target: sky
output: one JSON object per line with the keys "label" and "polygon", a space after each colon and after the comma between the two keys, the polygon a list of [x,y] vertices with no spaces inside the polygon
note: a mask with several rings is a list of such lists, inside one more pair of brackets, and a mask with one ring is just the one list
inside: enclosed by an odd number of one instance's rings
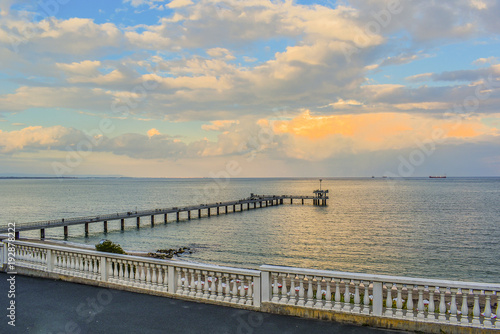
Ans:
{"label": "sky", "polygon": [[349,1],[181,0],[113,0],[101,1],[56,0],[24,1],[0,0],[0,175],[117,175],[135,177],[346,177],[369,176],[414,177],[445,174],[449,176],[500,176],[500,2],[493,0],[353,0]]}

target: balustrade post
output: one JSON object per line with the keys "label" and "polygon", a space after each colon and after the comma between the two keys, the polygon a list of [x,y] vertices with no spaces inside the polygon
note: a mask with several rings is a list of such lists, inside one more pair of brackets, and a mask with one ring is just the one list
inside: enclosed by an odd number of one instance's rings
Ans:
{"label": "balustrade post", "polygon": [[261,281],[261,277],[258,276],[258,277],[253,276],[252,279],[254,285],[253,286],[253,296],[254,294],[253,301],[253,305],[257,307],[260,307],[261,305],[261,300],[262,292],[261,294],[262,288]]}
{"label": "balustrade post", "polygon": [[346,279],[344,279],[344,305],[342,309],[344,311],[349,312],[351,311],[350,296],[350,280]]}
{"label": "balustrade post", "polygon": [[465,289],[461,289],[462,297],[461,316],[461,321],[460,319],[461,324],[467,325],[469,324],[468,315],[468,301],[467,303],[468,291]]}
{"label": "balustrade post", "polygon": [[108,280],[108,266],[107,259],[105,256],[101,256],[100,259],[100,264],[99,262],[101,279],[103,282],[107,282]]}
{"label": "balustrade post", "polygon": [[370,307],[369,302],[370,304],[369,293],[369,286],[370,282],[368,281],[363,281],[364,289],[363,304],[363,308],[362,313],[365,314],[370,314]]}
{"label": "balustrade post", "polygon": [[442,287],[439,287],[440,298],[439,309],[438,321],[441,322],[446,322],[446,313],[447,309],[446,307],[445,298],[446,288]]}
{"label": "balustrade post", "polygon": [[390,283],[386,283],[386,289],[387,287],[386,296],[386,307],[385,316],[391,317],[393,316],[392,301],[392,286],[390,286]]}
{"label": "balustrade post", "polygon": [[[265,270],[261,269],[261,290],[260,288],[261,296],[261,300],[262,302],[266,302],[270,301],[270,294],[271,290],[270,281],[270,272]],[[257,293],[257,289],[256,288],[255,293]]]}
{"label": "balustrade post", "polygon": [[403,313],[402,306],[403,308],[402,291],[402,284],[396,284],[397,291],[396,306],[396,311],[395,315],[397,318],[401,318],[403,317]]}
{"label": "balustrade post", "polygon": [[382,316],[383,308],[383,283],[381,282],[373,282],[373,301],[372,299],[373,307],[373,315],[378,316]]}
{"label": "balustrade post", "polygon": [[290,305],[295,305],[296,301],[297,301],[296,298],[295,279],[296,278],[295,274],[291,274],[290,277],[291,284],[290,285],[290,295],[288,303]]}
{"label": "balustrade post", "polygon": [[46,260],[47,272],[53,272],[54,266],[54,260],[52,254],[52,250],[50,249],[46,249]]}
{"label": "balustrade post", "polygon": [[457,324],[457,307],[456,296],[458,289],[456,288],[451,288],[450,290],[451,294],[450,311],[450,315],[449,320],[451,324]]}
{"label": "balustrade post", "polygon": [[281,274],[282,280],[281,298],[279,301],[279,303],[283,304],[287,304],[288,303],[288,299],[286,282],[287,274]]}
{"label": "balustrade post", "polygon": [[491,299],[492,291],[485,291],[485,305],[483,314],[484,314],[483,322],[483,326],[486,328],[492,328],[491,315]]}
{"label": "balustrade post", "polygon": [[[307,276],[308,283],[307,300],[305,307],[312,307],[314,306],[313,293],[313,276]],[[317,291],[317,293],[322,293],[319,291]]]}
{"label": "balustrade post", "polygon": [[413,285],[409,285],[408,287],[407,285],[407,295],[408,293],[407,300],[407,307],[406,318],[412,320],[413,320],[414,316],[414,312],[413,295],[413,291],[414,287]]}
{"label": "balustrade post", "polygon": [[474,300],[473,312],[473,316],[472,325],[480,325],[480,315],[479,296],[482,290],[473,290]]}

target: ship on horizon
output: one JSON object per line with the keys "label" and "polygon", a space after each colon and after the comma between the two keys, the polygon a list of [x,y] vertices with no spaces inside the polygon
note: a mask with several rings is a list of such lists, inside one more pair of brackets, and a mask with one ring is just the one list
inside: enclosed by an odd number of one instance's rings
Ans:
{"label": "ship on horizon", "polygon": [[447,178],[447,176],[445,175],[441,175],[437,176],[429,176],[429,178]]}

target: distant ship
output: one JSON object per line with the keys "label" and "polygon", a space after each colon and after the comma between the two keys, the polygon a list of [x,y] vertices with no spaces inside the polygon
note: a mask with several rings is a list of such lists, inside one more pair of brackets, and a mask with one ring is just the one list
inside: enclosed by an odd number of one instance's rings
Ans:
{"label": "distant ship", "polygon": [[443,176],[429,176],[429,178],[444,178],[448,177],[445,175],[441,175]]}

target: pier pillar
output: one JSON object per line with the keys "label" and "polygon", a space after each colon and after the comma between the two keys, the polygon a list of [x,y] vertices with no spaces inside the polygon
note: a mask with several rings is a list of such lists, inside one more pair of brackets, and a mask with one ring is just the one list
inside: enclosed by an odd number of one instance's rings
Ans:
{"label": "pier pillar", "polygon": [[104,233],[107,233],[107,221],[104,221],[103,224],[104,229]]}
{"label": "pier pillar", "polygon": [[250,203],[247,203],[247,210],[251,209],[250,208]]}
{"label": "pier pillar", "polygon": [[125,224],[125,220],[123,217],[121,220],[121,230],[124,230]]}
{"label": "pier pillar", "polygon": [[137,228],[140,228],[140,217],[137,217],[136,220],[136,224]]}
{"label": "pier pillar", "polygon": [[154,227],[155,218],[154,215],[151,215],[151,226]]}
{"label": "pier pillar", "polygon": [[45,239],[45,229],[40,229],[40,239]]}
{"label": "pier pillar", "polygon": [[15,240],[19,240],[20,236],[20,232],[19,231],[15,231]]}
{"label": "pier pillar", "polygon": [[256,204],[258,203],[254,202],[253,205],[254,203],[254,209],[256,209]]}
{"label": "pier pillar", "polygon": [[201,218],[201,209],[198,209],[198,218]]}
{"label": "pier pillar", "polygon": [[217,215],[219,215],[220,214],[219,209],[221,207],[217,206]]}
{"label": "pier pillar", "polygon": [[236,210],[236,205],[233,205],[233,212],[237,211]]}
{"label": "pier pillar", "polygon": [[89,232],[89,223],[85,223],[85,235],[87,236]]}
{"label": "pier pillar", "polygon": [[164,215],[164,223],[167,224],[168,219],[168,215],[166,212]]}
{"label": "pier pillar", "polygon": [[293,198],[290,198],[290,204],[293,204]]}
{"label": "pier pillar", "polygon": [[180,219],[180,211],[177,211],[176,214],[176,221],[178,222]]}
{"label": "pier pillar", "polygon": [[304,199],[302,197],[302,205],[304,205]]}
{"label": "pier pillar", "polygon": [[211,209],[209,206],[207,213],[208,213],[208,217],[212,216],[211,215]]}
{"label": "pier pillar", "polygon": [[283,204],[283,198],[280,199],[280,204]]}
{"label": "pier pillar", "polygon": [[243,204],[240,204],[240,211],[243,211]]}
{"label": "pier pillar", "polygon": [[188,220],[192,219],[191,218],[191,211],[188,211]]}
{"label": "pier pillar", "polygon": [[226,204],[225,209],[225,214],[229,213],[228,212],[228,207]]}
{"label": "pier pillar", "polygon": [[64,226],[64,237],[67,238],[68,236],[68,226]]}

